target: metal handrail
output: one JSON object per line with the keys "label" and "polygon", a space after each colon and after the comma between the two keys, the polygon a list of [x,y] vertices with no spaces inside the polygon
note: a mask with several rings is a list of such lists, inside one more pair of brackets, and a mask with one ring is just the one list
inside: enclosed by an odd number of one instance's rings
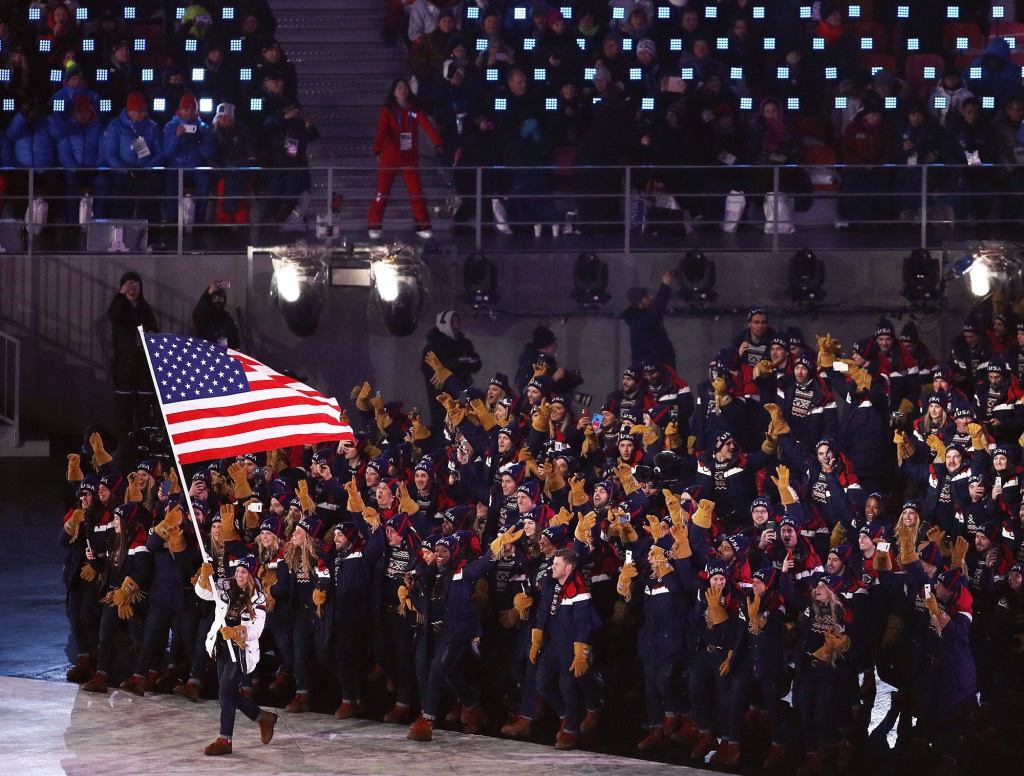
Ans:
{"label": "metal handrail", "polygon": [[14,440],[14,447],[20,447],[20,403],[21,399],[20,364],[20,340],[0,330],[0,349],[2,349],[3,373],[3,382],[0,386],[0,421],[13,426]]}

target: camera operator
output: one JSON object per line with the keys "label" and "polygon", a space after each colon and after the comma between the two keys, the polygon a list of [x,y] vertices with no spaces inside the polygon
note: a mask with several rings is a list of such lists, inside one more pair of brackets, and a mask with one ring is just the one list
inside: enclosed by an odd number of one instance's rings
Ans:
{"label": "camera operator", "polygon": [[215,155],[215,149],[212,130],[199,116],[197,99],[189,92],[181,97],[176,115],[163,127],[163,144],[167,166],[172,169],[165,179],[163,209],[164,222],[176,223],[178,219],[178,196],[185,193],[178,191],[178,168],[183,169],[183,188],[191,188],[195,198],[195,223],[203,223],[207,220],[206,213],[210,188],[210,171],[197,168],[211,166]]}

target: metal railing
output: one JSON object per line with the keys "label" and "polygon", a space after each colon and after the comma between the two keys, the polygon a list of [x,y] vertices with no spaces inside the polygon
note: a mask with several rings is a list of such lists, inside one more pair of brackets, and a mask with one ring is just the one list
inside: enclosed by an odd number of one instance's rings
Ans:
{"label": "metal railing", "polygon": [[[689,246],[712,250],[777,251],[796,244],[814,248],[816,240],[834,248],[836,228],[865,229],[862,250],[886,228],[885,248],[936,247],[951,240],[1014,236],[1024,215],[1024,168],[1016,165],[750,166],[634,166],[421,168],[434,230],[449,230],[458,246],[478,250],[523,250],[539,244],[546,250],[663,251]],[[376,196],[377,166],[349,167],[112,170],[2,169],[8,185],[0,222],[0,244],[7,253],[155,252],[173,254],[239,252],[248,247],[315,239],[330,227],[357,239],[365,237],[369,207]],[[396,179],[384,218],[385,236],[413,231],[403,182]],[[92,212],[81,201],[88,194]]]}
{"label": "metal railing", "polygon": [[4,332],[0,332],[0,359],[2,359],[2,369],[3,381],[0,387],[0,423],[12,426],[14,435],[13,440],[14,447],[20,446],[20,385],[20,341],[14,337]]}

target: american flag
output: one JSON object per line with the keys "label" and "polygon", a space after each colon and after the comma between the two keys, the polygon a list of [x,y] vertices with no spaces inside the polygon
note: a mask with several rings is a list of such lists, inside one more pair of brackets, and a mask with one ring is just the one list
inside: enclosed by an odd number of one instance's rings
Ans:
{"label": "american flag", "polygon": [[145,333],[143,338],[153,371],[169,434],[180,463],[185,464],[299,444],[355,439],[351,427],[342,422],[338,403],[296,380],[276,372],[250,356],[200,339],[157,333]]}

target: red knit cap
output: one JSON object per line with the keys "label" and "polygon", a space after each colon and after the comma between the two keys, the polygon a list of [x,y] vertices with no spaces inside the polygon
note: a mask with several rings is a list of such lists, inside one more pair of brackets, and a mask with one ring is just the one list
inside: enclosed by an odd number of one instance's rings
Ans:
{"label": "red knit cap", "polygon": [[136,92],[128,95],[126,102],[126,111],[132,111],[145,112],[147,109],[147,104],[145,98],[141,93]]}
{"label": "red knit cap", "polygon": [[194,95],[190,93],[186,93],[181,96],[178,108],[179,111],[189,111],[198,109],[198,103]]}

